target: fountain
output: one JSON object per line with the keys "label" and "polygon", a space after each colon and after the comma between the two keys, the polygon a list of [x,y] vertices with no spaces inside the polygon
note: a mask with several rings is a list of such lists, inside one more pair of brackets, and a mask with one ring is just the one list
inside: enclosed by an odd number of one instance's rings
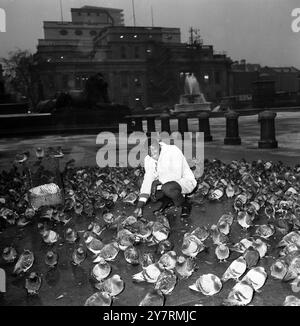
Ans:
{"label": "fountain", "polygon": [[180,103],[175,105],[175,112],[179,112],[200,111],[211,111],[210,105],[211,103],[206,101],[203,93],[201,92],[199,83],[197,79],[193,73],[186,73],[184,83],[184,93],[180,97]]}

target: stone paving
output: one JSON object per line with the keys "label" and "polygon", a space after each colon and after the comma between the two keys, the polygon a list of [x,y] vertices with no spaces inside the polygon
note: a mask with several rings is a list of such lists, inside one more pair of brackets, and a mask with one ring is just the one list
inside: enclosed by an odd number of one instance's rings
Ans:
{"label": "stone paving", "polygon": [[[225,126],[225,118],[214,118],[210,120],[211,132],[213,138],[212,142],[205,143],[204,150],[205,158],[211,159],[216,158],[220,159],[226,162],[236,159],[244,158],[248,160],[255,160],[259,159],[276,161],[280,160],[289,164],[293,165],[299,162],[300,156],[300,112],[286,112],[284,113],[278,113],[275,121],[276,129],[276,136],[278,143],[278,149],[258,149],[258,142],[260,138],[260,126],[257,120],[257,116],[243,116],[239,118],[239,127],[242,144],[238,146],[224,145],[224,139],[226,131]],[[54,135],[34,137],[18,138],[2,138],[0,141],[0,169],[9,167],[16,153],[27,150],[34,150],[35,147],[42,146],[62,146],[65,156],[63,161],[67,161],[73,157],[78,165],[96,165],[96,154],[100,147],[96,142],[96,135],[76,135]],[[189,124],[189,131],[197,131],[197,120],[190,119]],[[176,131],[177,127],[177,121],[171,120],[171,132]],[[157,130],[160,130],[160,121],[156,121]]]}
{"label": "stone paving", "polygon": [[[73,268],[69,262],[72,246],[58,246],[60,263],[53,273],[48,273],[43,260],[47,247],[41,240],[33,225],[23,229],[16,230],[12,228],[1,234],[0,249],[12,244],[16,246],[18,253],[25,247],[33,250],[36,256],[35,270],[43,274],[43,284],[39,296],[31,298],[27,296],[24,287],[24,278],[15,278],[8,276],[8,291],[0,300],[0,305],[82,305],[87,297],[95,291],[89,281],[91,257],[79,268]],[[299,163],[300,153],[299,147],[300,141],[300,113],[279,113],[276,120],[276,134],[279,145],[279,149],[263,150],[256,148],[259,137],[260,127],[257,121],[257,117],[240,117],[240,135],[242,139],[242,146],[224,146],[223,141],[225,134],[225,118],[216,118],[211,120],[211,131],[214,141],[205,144],[205,158],[218,158],[226,162],[236,159],[244,158],[250,161],[260,159],[276,161],[280,160],[292,165]],[[53,135],[41,137],[35,137],[23,139],[17,138],[9,138],[0,140],[0,169],[9,167],[16,153],[20,151],[30,150],[37,146],[62,146],[65,153],[64,161],[74,158],[78,166],[91,165],[96,164],[95,159],[99,145],[96,145],[96,135],[84,135],[62,136]],[[230,263],[221,264],[217,262],[213,250],[209,250],[202,253],[197,258],[199,269],[191,278],[181,281],[175,289],[171,296],[167,297],[166,304],[171,306],[200,304],[207,305],[220,305],[222,301],[228,294],[234,283],[230,281],[225,284],[220,295],[212,298],[197,294],[189,290],[188,285],[192,284],[200,274],[211,272],[221,276]],[[175,242],[175,250],[179,252],[183,234],[189,230],[199,225],[212,226],[222,214],[233,210],[231,200],[225,200],[193,207],[191,217],[186,223],[177,217],[170,219],[172,230],[170,240]],[[128,266],[121,255],[117,261],[112,263],[113,273],[119,273],[125,281],[125,291],[115,300],[114,305],[137,305],[152,285],[146,284],[132,284],[131,275],[139,271],[138,267]],[[286,295],[290,295],[290,284],[268,278],[261,294],[255,295],[251,305],[282,305]],[[248,235],[238,227],[232,231],[232,240],[236,241]],[[79,230],[84,229],[89,221],[73,220],[74,225]],[[263,262],[263,266],[268,270],[272,261],[273,251]],[[148,205],[144,216],[150,219],[155,205]],[[192,130],[196,131],[196,121],[191,121],[190,126]],[[126,214],[132,214],[134,207],[126,207]],[[230,262],[237,257],[238,253],[231,253]],[[176,130],[176,124],[172,121],[172,129]],[[262,219],[258,223],[265,223]],[[56,298],[62,295],[61,299]]]}

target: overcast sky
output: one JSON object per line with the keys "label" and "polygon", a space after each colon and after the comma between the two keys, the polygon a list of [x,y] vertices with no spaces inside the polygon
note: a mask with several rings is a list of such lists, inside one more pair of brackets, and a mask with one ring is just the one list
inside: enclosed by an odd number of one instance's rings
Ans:
{"label": "overcast sky", "polygon": [[[290,14],[294,8],[300,8],[300,0],[135,0],[136,20],[138,26],[151,26],[151,6],[153,6],[155,26],[181,27],[182,41],[187,41],[189,27],[199,28],[205,44],[213,45],[216,51],[225,51],[234,60],[245,59],[249,62],[272,66],[294,66],[300,69],[300,33],[294,33],[290,27],[294,18]],[[43,38],[42,21],[47,20],[60,20],[60,13],[59,0],[0,0],[0,8],[5,8],[7,17],[7,33],[0,33],[0,57],[6,56],[8,52],[17,48],[28,49],[34,52],[36,48],[38,38]],[[63,6],[64,20],[71,20],[70,8],[86,5],[96,5],[124,9],[126,25],[133,25],[132,0],[62,0]]]}

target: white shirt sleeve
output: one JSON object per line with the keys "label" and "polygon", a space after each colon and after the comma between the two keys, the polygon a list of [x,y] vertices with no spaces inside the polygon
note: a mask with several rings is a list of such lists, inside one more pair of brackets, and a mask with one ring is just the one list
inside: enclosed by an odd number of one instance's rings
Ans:
{"label": "white shirt sleeve", "polygon": [[144,158],[144,163],[145,173],[142,185],[140,191],[139,201],[143,201],[146,202],[150,196],[152,184],[153,182],[157,177],[157,172],[155,166],[155,161],[148,155]]}

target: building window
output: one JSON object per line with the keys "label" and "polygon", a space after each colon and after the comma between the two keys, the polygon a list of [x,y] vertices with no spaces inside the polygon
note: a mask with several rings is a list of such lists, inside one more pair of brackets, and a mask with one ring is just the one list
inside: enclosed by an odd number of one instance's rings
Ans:
{"label": "building window", "polygon": [[91,32],[90,30],[90,35],[93,36],[97,35],[97,32],[93,30]]}
{"label": "building window", "polygon": [[221,72],[217,71],[215,73],[215,82],[216,84],[220,84],[220,73]]}
{"label": "building window", "polygon": [[136,46],[134,49],[134,52],[135,58],[140,58],[139,47]]}
{"label": "building window", "polygon": [[129,98],[127,97],[123,97],[123,101],[122,99],[123,105],[128,106],[129,106]]}
{"label": "building window", "polygon": [[83,34],[84,33],[80,30],[75,30],[75,34],[79,36]]}
{"label": "building window", "polygon": [[82,73],[83,74],[79,73],[75,75],[75,85],[76,89],[83,89],[85,87],[85,83],[86,83],[89,77],[88,74]]}
{"label": "building window", "polygon": [[81,12],[78,12],[78,16],[81,16]]}
{"label": "building window", "polygon": [[87,15],[90,16],[90,12],[88,12]]}
{"label": "building window", "polygon": [[210,79],[209,74],[204,74],[204,82],[208,84],[210,81]]}
{"label": "building window", "polygon": [[125,46],[121,46],[121,57],[122,59],[126,59],[127,55],[126,54],[126,50]]}
{"label": "building window", "polygon": [[67,75],[63,75],[62,78],[62,87],[66,89],[68,88],[69,76]]}
{"label": "building window", "polygon": [[68,31],[64,29],[62,30],[60,30],[60,34],[63,35],[67,35],[68,33]]}
{"label": "building window", "polygon": [[121,87],[124,88],[128,88],[128,76],[127,72],[121,72]]}
{"label": "building window", "polygon": [[217,99],[221,99],[222,95],[222,92],[221,91],[217,91],[216,94]]}
{"label": "building window", "polygon": [[48,84],[50,89],[54,89],[55,85],[54,79],[53,75],[48,75]]}
{"label": "building window", "polygon": [[139,76],[135,76],[134,79],[134,83],[136,87],[141,87],[142,86],[141,82],[141,78]]}

